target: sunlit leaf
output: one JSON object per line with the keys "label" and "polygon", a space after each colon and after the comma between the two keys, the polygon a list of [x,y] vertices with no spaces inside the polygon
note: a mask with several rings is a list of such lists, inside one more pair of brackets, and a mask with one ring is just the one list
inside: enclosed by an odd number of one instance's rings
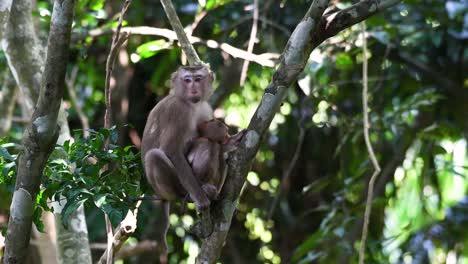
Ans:
{"label": "sunlit leaf", "polygon": [[170,45],[167,41],[163,39],[158,39],[160,40],[151,41],[138,46],[136,50],[140,57],[144,59],[144,58],[148,58],[156,54],[161,50],[169,48],[169,44]]}

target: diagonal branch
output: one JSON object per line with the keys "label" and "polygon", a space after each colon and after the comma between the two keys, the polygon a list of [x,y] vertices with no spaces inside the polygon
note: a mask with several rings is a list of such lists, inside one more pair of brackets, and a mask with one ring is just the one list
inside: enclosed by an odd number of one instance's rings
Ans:
{"label": "diagonal branch", "polygon": [[315,0],[303,19],[297,26],[290,38],[282,55],[279,66],[265,92],[261,101],[254,115],[251,120],[245,136],[237,149],[231,156],[228,162],[229,170],[225,186],[221,195],[222,200],[214,205],[214,231],[212,235],[203,241],[196,263],[214,263],[218,257],[226,238],[245,178],[261,142],[261,138],[265,133],[279,108],[286,94],[288,88],[299,76],[306,64],[311,51],[329,37],[350,26],[390,6],[399,2],[399,0],[384,0],[380,2],[372,0],[362,2],[334,14],[323,17],[323,13],[328,4],[328,0]]}
{"label": "diagonal branch", "polygon": [[182,48],[182,49],[186,55],[190,65],[198,65],[203,64],[195,50],[191,44],[185,33],[182,25],[180,21],[172,4],[172,0],[161,0],[163,7],[171,25],[177,35],[177,37]]}
{"label": "diagonal branch", "polygon": [[305,16],[295,29],[290,38],[283,53],[281,62],[273,77],[272,81],[267,88],[259,105],[256,112],[252,118],[246,133],[237,150],[233,153],[228,161],[229,169],[226,183],[221,194],[222,200],[214,205],[214,232],[206,239],[204,239],[196,263],[215,263],[220,254],[222,246],[223,246],[228,232],[240,192],[245,181],[245,178],[248,171],[261,142],[261,138],[268,128],[275,114],[279,109],[288,88],[297,78],[302,71],[306,64],[310,53],[314,47],[310,44],[312,36],[321,18],[324,11],[328,4],[328,0],[314,0]]}
{"label": "diagonal branch", "polygon": [[[254,46],[256,38],[258,26],[258,17],[259,15],[258,0],[254,0],[253,9],[253,20],[251,32],[247,50],[247,52],[252,53]],[[249,64],[249,60],[244,60],[243,66],[242,67],[240,81],[240,85],[243,86],[245,82],[247,75],[248,68]]]}
{"label": "diagonal branch", "polygon": [[402,1],[403,0],[364,0],[345,9],[323,16],[318,29],[317,33],[312,40],[312,45],[317,46],[327,39],[335,35],[341,31],[366,19],[377,13],[378,13]]}

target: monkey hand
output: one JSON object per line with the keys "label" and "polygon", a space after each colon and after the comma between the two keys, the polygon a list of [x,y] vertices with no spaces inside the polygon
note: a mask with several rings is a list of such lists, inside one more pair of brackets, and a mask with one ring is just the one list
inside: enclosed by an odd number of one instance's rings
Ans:
{"label": "monkey hand", "polygon": [[211,204],[211,202],[209,198],[205,195],[200,199],[194,200],[196,205],[197,209],[198,212],[202,212],[208,210]]}
{"label": "monkey hand", "polygon": [[224,154],[228,154],[236,150],[247,131],[247,129],[244,129],[234,135],[229,137],[223,144],[223,152]]}
{"label": "monkey hand", "polygon": [[202,188],[208,197],[211,201],[216,200],[217,200],[217,198],[218,192],[216,187],[212,184],[207,183],[202,185]]}

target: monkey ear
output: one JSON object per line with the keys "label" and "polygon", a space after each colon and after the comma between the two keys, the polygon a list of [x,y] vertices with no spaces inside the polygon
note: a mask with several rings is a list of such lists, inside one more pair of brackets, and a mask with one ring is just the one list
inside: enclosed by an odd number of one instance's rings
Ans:
{"label": "monkey ear", "polygon": [[171,82],[171,84],[173,84],[180,70],[180,66],[176,71],[172,73],[170,78]]}
{"label": "monkey ear", "polygon": [[215,76],[214,72],[212,71],[209,63],[205,63],[207,64],[204,64],[204,66],[208,73],[212,82],[214,81],[216,77]]}

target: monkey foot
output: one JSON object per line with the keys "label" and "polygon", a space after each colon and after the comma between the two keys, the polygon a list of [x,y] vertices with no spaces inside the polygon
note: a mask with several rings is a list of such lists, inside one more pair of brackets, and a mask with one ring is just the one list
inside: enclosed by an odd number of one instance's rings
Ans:
{"label": "monkey foot", "polygon": [[198,237],[202,239],[204,239],[210,236],[213,232],[213,226],[211,220],[211,219],[208,221],[198,221],[190,228],[189,232]]}

